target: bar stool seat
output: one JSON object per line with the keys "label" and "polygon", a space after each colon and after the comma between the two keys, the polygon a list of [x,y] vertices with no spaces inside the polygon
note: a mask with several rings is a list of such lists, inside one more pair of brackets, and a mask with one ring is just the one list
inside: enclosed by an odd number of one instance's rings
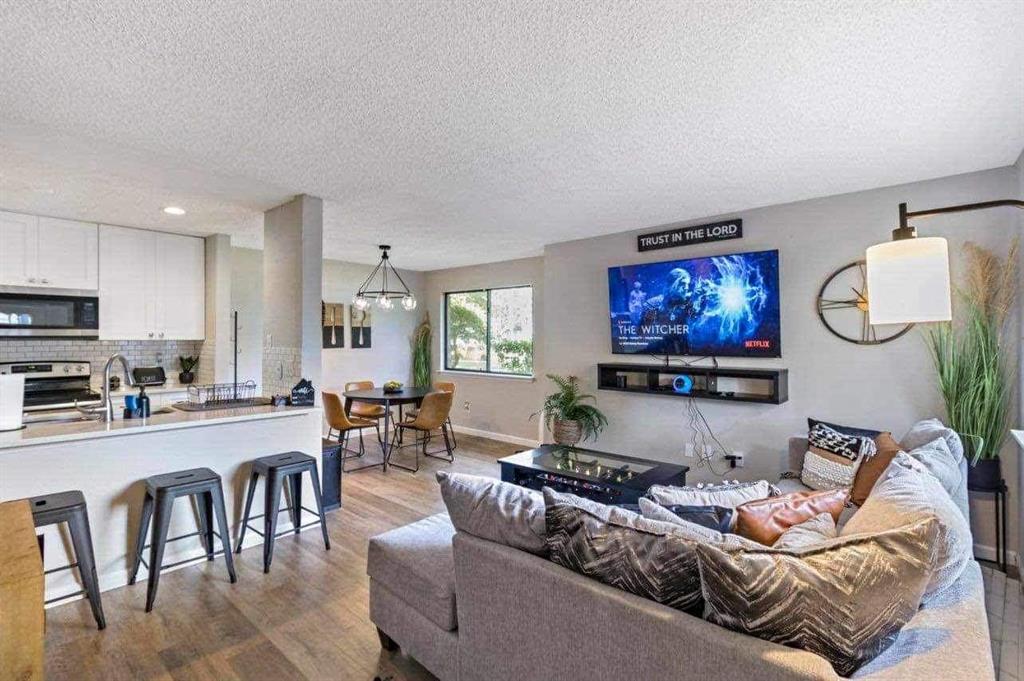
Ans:
{"label": "bar stool seat", "polygon": [[[135,583],[140,564],[147,566],[148,576],[146,612],[150,612],[154,604],[161,571],[195,560],[191,558],[166,565],[162,562],[166,543],[198,536],[204,545],[207,561],[212,561],[217,553],[223,553],[231,584],[235,583],[237,578],[233,562],[221,480],[217,473],[207,468],[197,468],[152,476],[144,480],[146,489],[129,580],[130,585]],[[197,532],[169,538],[168,533],[175,498],[198,496],[199,528]],[[151,518],[153,522],[151,542],[148,546],[144,543]],[[215,551],[213,536],[220,538],[223,551]],[[149,563],[143,561],[142,555],[146,548],[150,549]],[[219,532],[214,532],[213,524],[215,514]]]}
{"label": "bar stool seat", "polygon": [[[268,573],[273,558],[274,540],[290,532],[298,535],[301,530],[319,523],[326,551],[331,549],[323,507],[316,459],[301,452],[294,451],[261,457],[252,461],[250,476],[240,533],[236,545],[236,552],[241,553],[246,530],[250,529],[263,537],[264,573]],[[250,515],[253,500],[258,480],[261,474],[265,479],[264,512],[256,516]],[[305,472],[310,474],[317,510],[302,506],[302,476]],[[277,529],[278,514],[289,511],[293,527],[278,534]],[[291,504],[284,509],[280,508],[282,488],[286,480],[290,488]],[[303,510],[316,515],[318,519],[305,525],[301,521],[301,514]],[[263,531],[249,527],[249,521],[263,518]]]}
{"label": "bar stool seat", "polygon": [[65,566],[46,570],[44,574],[49,574],[77,567],[84,587],[82,591],[47,600],[47,604],[70,597],[84,594],[89,601],[98,629],[103,630],[106,626],[98,582],[86,501],[82,491],[74,490],[32,497],[28,499],[31,509],[35,528],[63,523],[67,523],[75,555],[75,561]]}

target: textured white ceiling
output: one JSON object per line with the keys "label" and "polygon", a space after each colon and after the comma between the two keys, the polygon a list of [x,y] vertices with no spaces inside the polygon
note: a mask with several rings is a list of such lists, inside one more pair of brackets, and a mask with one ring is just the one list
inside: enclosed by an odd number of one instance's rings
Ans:
{"label": "textured white ceiling", "polygon": [[[260,211],[297,192],[325,198],[325,251],[330,257],[373,262],[378,241],[391,242],[399,266],[428,269],[538,254],[543,244],[753,207],[1012,164],[1024,145],[1024,12],[1020,0],[805,2],[454,2],[428,1],[319,2],[6,0],[0,11],[0,207],[145,226],[238,234],[240,243],[256,244]],[[168,202],[184,206],[189,215],[175,220],[158,212]]]}

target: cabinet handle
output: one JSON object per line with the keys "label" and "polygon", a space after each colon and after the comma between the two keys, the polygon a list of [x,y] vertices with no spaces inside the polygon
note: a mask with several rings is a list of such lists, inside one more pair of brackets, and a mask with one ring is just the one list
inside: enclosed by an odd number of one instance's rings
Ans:
{"label": "cabinet handle", "polygon": [[148,335],[149,338],[153,338],[154,337],[154,333],[153,332],[149,332]]}
{"label": "cabinet handle", "polygon": [[159,333],[159,338],[164,338],[164,333],[162,332]]}
{"label": "cabinet handle", "polygon": [[42,280],[41,278],[41,283],[47,284],[50,283],[48,279],[44,278]]}
{"label": "cabinet handle", "polygon": [[30,283],[34,283],[36,282],[36,278],[32,277],[30,277],[26,280]]}

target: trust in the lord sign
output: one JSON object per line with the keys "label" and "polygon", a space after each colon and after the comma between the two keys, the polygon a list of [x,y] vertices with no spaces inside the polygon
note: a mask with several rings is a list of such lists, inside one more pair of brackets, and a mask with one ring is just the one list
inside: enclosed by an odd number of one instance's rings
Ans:
{"label": "trust in the lord sign", "polygon": [[700,225],[675,228],[651,234],[637,236],[639,252],[717,241],[742,238],[742,219],[733,220]]}

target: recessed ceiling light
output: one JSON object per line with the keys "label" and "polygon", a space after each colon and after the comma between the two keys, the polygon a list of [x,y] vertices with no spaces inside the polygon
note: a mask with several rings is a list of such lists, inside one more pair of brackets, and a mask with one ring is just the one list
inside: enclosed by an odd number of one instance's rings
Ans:
{"label": "recessed ceiling light", "polygon": [[163,208],[163,212],[172,215],[180,216],[185,214],[186,212],[185,210],[179,207],[173,206],[168,206]]}

